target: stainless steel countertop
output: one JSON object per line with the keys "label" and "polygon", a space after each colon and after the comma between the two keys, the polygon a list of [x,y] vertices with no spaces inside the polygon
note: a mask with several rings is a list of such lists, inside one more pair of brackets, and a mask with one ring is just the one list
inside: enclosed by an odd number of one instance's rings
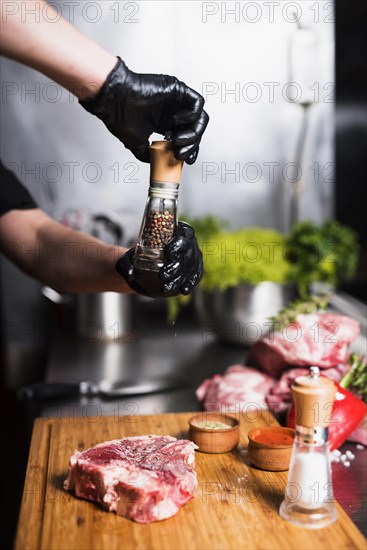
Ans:
{"label": "stainless steel countertop", "polygon": [[[224,371],[230,364],[243,363],[246,351],[244,347],[236,347],[220,343],[189,315],[181,316],[175,326],[167,326],[161,312],[149,309],[139,320],[139,334],[128,342],[88,342],[65,335],[57,335],[51,347],[48,365],[46,382],[78,382],[82,380],[100,381],[106,378],[117,381],[130,378],[134,376],[141,377],[163,374],[174,374],[188,381],[189,388],[138,397],[115,400],[104,400],[98,397],[65,399],[48,403],[43,407],[41,415],[51,418],[81,416],[93,418],[103,415],[119,415],[156,414],[169,412],[192,411],[201,409],[194,393],[197,387],[205,378]],[[350,449],[357,456],[348,469],[339,464],[333,464],[333,475],[335,496],[346,511],[365,536],[367,532],[366,520],[367,504],[367,449],[357,450],[354,444],[346,443],[341,450]]]}
{"label": "stainless steel countertop", "polygon": [[219,344],[211,335],[205,343],[199,330],[188,327],[184,329],[168,327],[164,329],[155,326],[155,330],[140,336],[135,342],[125,343],[112,342],[106,343],[87,342],[62,336],[58,336],[52,345],[48,364],[46,382],[78,382],[84,380],[100,381],[106,379],[117,381],[135,377],[143,379],[164,374],[175,375],[189,384],[185,389],[131,398],[120,399],[116,402],[95,397],[91,399],[82,398],[78,400],[72,399],[61,403],[53,402],[47,405],[42,414],[52,417],[59,415],[69,415],[69,406],[77,417],[86,414],[86,407],[91,411],[93,402],[97,414],[112,414],[113,407],[120,407],[123,415],[123,408],[131,405],[138,414],[154,414],[194,410],[200,410],[194,389],[206,378],[218,372],[223,372],[228,365],[243,362],[244,356],[244,349]]}

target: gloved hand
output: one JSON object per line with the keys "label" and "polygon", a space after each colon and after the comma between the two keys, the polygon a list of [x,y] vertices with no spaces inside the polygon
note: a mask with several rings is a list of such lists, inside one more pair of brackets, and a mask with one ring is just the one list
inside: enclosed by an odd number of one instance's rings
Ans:
{"label": "gloved hand", "polygon": [[193,164],[197,157],[201,139],[209,120],[207,113],[203,110],[204,100],[202,96],[172,76],[156,74],[140,74],[132,72],[119,57],[118,63],[108,76],[106,81],[97,96],[80,102],[85,109],[100,118],[111,132],[140,160],[149,163],[148,140],[153,131],[159,133],[172,141],[175,157],[180,160],[184,160],[189,164]]}
{"label": "gloved hand", "polygon": [[[164,249],[164,253],[165,261],[159,272],[159,276],[162,281],[162,288],[161,286],[162,297],[175,295],[181,293],[185,295],[189,294],[200,281],[203,275],[203,269],[202,254],[200,250],[196,239],[194,230],[191,226],[184,222],[178,222],[172,238],[167,244]],[[134,269],[132,261],[135,249],[132,248],[116,262],[116,269],[125,279],[131,287],[138,293],[149,296],[149,293],[134,280]]]}

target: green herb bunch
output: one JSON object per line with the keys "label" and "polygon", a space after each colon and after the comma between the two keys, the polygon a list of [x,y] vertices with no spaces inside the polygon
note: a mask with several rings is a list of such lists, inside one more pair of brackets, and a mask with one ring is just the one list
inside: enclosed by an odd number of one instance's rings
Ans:
{"label": "green herb bunch", "polygon": [[[237,286],[242,283],[253,285],[266,281],[270,281],[283,284],[289,281],[289,264],[284,257],[285,243],[285,237],[280,233],[272,229],[254,227],[235,231],[224,231],[224,223],[216,217],[208,216],[198,219],[192,219],[185,217],[181,218],[194,227],[197,239],[203,254],[204,275],[200,285],[204,291],[224,291],[228,288]],[[176,318],[182,305],[188,304],[189,297],[179,296],[167,299],[168,313],[168,321],[173,322]]]}
{"label": "green herb bunch", "polygon": [[288,306],[282,309],[274,316],[269,318],[276,330],[281,330],[290,324],[294,322],[299,314],[307,314],[316,313],[320,311],[326,311],[329,301],[329,296],[319,296],[313,295],[307,300],[297,300],[288,304]]}
{"label": "green herb bunch", "polygon": [[242,283],[253,285],[266,281],[276,282],[282,284],[288,282],[289,266],[284,257],[285,239],[281,233],[271,229],[254,227],[235,231],[226,231],[221,228],[222,224],[214,218],[208,218],[200,223],[194,220],[192,221],[203,256],[204,268],[204,276],[200,286],[206,291],[218,290],[223,291],[230,287],[234,287]]}
{"label": "green herb bunch", "polygon": [[291,277],[298,285],[300,294],[303,298],[308,295],[311,282],[323,282],[335,287],[343,280],[352,278],[357,268],[359,249],[356,232],[334,220],[328,220],[320,227],[309,221],[300,222],[294,225],[291,233],[286,240],[286,259],[291,263]]}
{"label": "green herb bunch", "polygon": [[351,369],[347,372],[339,383],[342,387],[348,389],[357,395],[367,404],[367,365],[366,358],[353,353],[350,357],[349,362],[351,365]]}

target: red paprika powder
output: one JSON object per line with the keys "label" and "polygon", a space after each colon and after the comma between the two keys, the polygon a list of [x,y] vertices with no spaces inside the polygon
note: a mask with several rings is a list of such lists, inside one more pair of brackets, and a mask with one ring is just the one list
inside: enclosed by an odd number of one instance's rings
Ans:
{"label": "red paprika powder", "polygon": [[289,433],[285,433],[288,431],[281,428],[274,427],[274,428],[263,429],[259,429],[258,433],[252,437],[253,441],[261,444],[273,446],[289,446],[293,445],[294,437]]}

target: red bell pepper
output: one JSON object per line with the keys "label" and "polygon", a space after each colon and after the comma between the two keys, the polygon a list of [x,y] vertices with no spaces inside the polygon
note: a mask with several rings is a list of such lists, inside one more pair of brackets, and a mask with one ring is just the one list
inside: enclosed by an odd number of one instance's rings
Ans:
{"label": "red bell pepper", "polygon": [[[337,388],[329,426],[329,435],[330,451],[340,447],[348,437],[357,427],[361,422],[366,414],[367,408],[364,402],[347,389],[343,388],[338,384],[334,382]],[[288,412],[286,423],[287,427],[294,429],[295,425],[295,408],[293,403]]]}

